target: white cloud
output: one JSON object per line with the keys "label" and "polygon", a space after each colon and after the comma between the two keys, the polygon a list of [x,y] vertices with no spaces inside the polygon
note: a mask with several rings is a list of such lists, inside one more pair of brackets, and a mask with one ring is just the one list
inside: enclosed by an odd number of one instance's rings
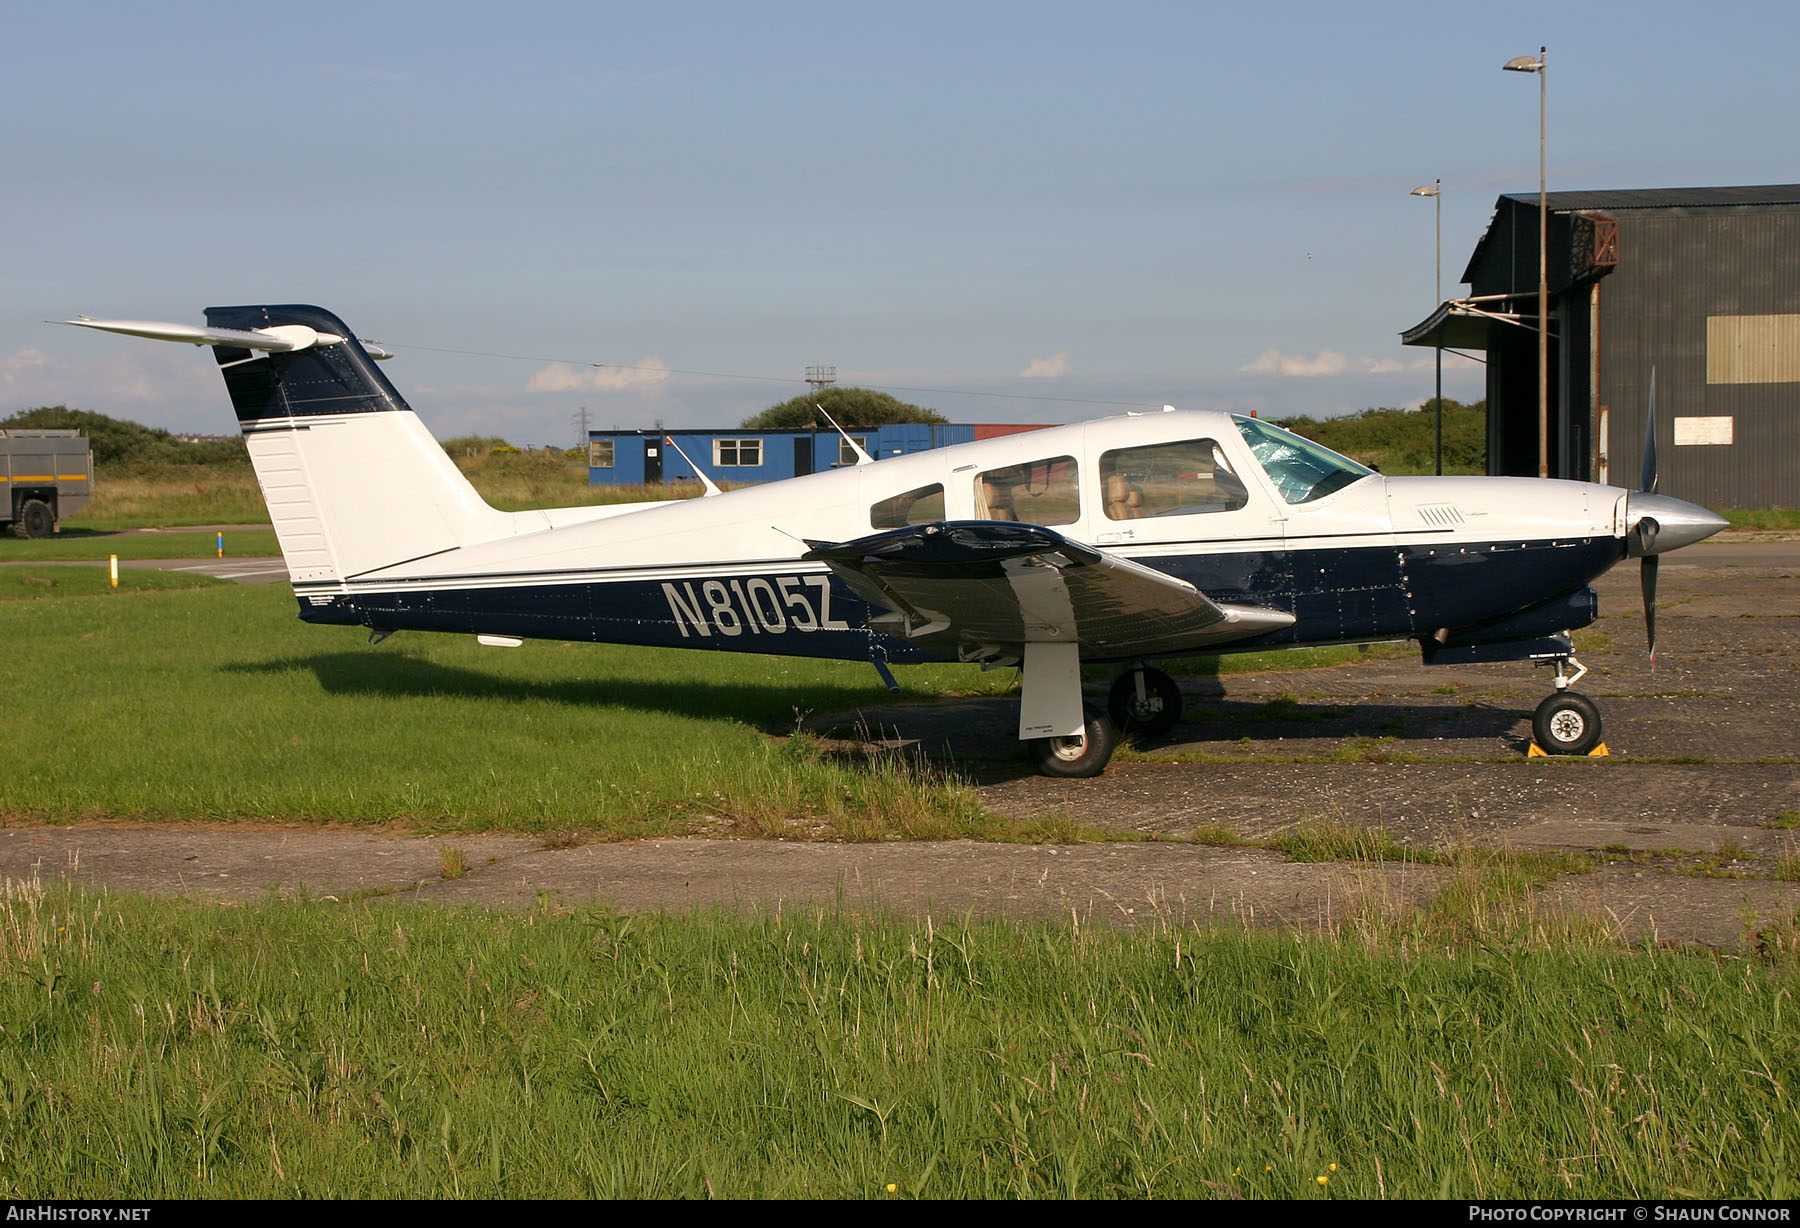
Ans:
{"label": "white cloud", "polygon": [[1034,358],[1025,369],[1018,373],[1018,378],[1037,379],[1057,379],[1068,375],[1072,369],[1068,352],[1059,352],[1049,358]]}
{"label": "white cloud", "polygon": [[533,391],[558,391],[591,390],[616,391],[654,387],[670,381],[672,374],[665,362],[653,356],[646,356],[631,366],[592,365],[580,366],[564,363],[555,363],[541,370],[531,377],[526,387]]}
{"label": "white cloud", "polygon": [[48,361],[42,351],[27,348],[0,359],[0,383],[13,384],[19,382],[20,378],[28,372],[45,367]]}
{"label": "white cloud", "polygon": [[[1434,362],[1432,357],[1414,357],[1404,360],[1391,357],[1350,357],[1336,350],[1322,349],[1312,357],[1287,354],[1271,347],[1250,363],[1239,368],[1240,372],[1300,377],[1314,377],[1347,374],[1387,375],[1407,371],[1431,370]],[[1480,365],[1456,355],[1446,353],[1444,360],[1446,370]]]}
{"label": "white cloud", "polygon": [[1323,348],[1314,358],[1285,354],[1271,347],[1250,363],[1240,368],[1240,371],[1306,377],[1313,377],[1340,374],[1348,368],[1348,360],[1343,353]]}

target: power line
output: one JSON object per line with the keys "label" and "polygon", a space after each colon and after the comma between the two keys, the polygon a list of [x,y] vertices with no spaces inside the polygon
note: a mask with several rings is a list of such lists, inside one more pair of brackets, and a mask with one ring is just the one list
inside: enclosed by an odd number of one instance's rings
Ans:
{"label": "power line", "polygon": [[[794,385],[808,382],[794,377],[775,377],[634,364],[616,364],[573,359],[467,350],[384,341],[384,345],[394,348],[463,356],[473,356],[507,360],[582,366],[614,371],[663,373],[673,375]],[[1140,407],[1162,408],[1162,402],[1110,400],[1034,394],[872,383],[864,386],[881,391],[1018,400],[1133,408]]]}

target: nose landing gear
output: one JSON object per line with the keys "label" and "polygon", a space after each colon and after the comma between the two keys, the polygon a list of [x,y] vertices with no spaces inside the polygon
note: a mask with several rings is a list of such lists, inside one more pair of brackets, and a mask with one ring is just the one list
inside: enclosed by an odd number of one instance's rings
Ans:
{"label": "nose landing gear", "polygon": [[[1534,713],[1532,724],[1535,744],[1544,752],[1554,755],[1586,755],[1599,744],[1602,728],[1600,713],[1596,705],[1585,696],[1570,689],[1588,670],[1572,656],[1555,658],[1554,693],[1539,704]],[[1566,672],[1569,665],[1575,666],[1573,674]]]}

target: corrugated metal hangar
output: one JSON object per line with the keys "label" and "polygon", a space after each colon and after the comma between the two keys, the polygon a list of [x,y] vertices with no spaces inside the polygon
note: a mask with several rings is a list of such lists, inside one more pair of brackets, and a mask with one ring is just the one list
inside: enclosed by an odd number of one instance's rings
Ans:
{"label": "corrugated metal hangar", "polygon": [[[1800,506],[1800,185],[1556,192],[1547,195],[1548,369],[1548,475],[1637,485],[1651,372],[1655,368],[1657,445],[1662,492],[1714,507]],[[1539,196],[1523,193],[1503,195],[1462,276],[1471,293],[1445,302],[1401,337],[1405,344],[1486,353],[1489,473],[1531,475],[1539,472],[1538,338]]]}

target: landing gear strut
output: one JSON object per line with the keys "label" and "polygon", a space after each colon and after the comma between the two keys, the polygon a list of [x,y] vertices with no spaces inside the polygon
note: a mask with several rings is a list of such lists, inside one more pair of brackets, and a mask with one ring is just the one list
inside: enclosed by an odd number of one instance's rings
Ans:
{"label": "landing gear strut", "polygon": [[[1535,743],[1544,751],[1553,755],[1587,755],[1600,741],[1602,726],[1599,710],[1587,697],[1570,689],[1588,670],[1572,656],[1554,659],[1556,692],[1543,701],[1535,710],[1532,723]],[[1565,671],[1568,665],[1576,667],[1571,675]]]}
{"label": "landing gear strut", "polygon": [[1157,669],[1141,666],[1129,669],[1113,682],[1108,699],[1108,712],[1119,733],[1158,737],[1168,733],[1180,721],[1183,699],[1179,687],[1169,675]]}

